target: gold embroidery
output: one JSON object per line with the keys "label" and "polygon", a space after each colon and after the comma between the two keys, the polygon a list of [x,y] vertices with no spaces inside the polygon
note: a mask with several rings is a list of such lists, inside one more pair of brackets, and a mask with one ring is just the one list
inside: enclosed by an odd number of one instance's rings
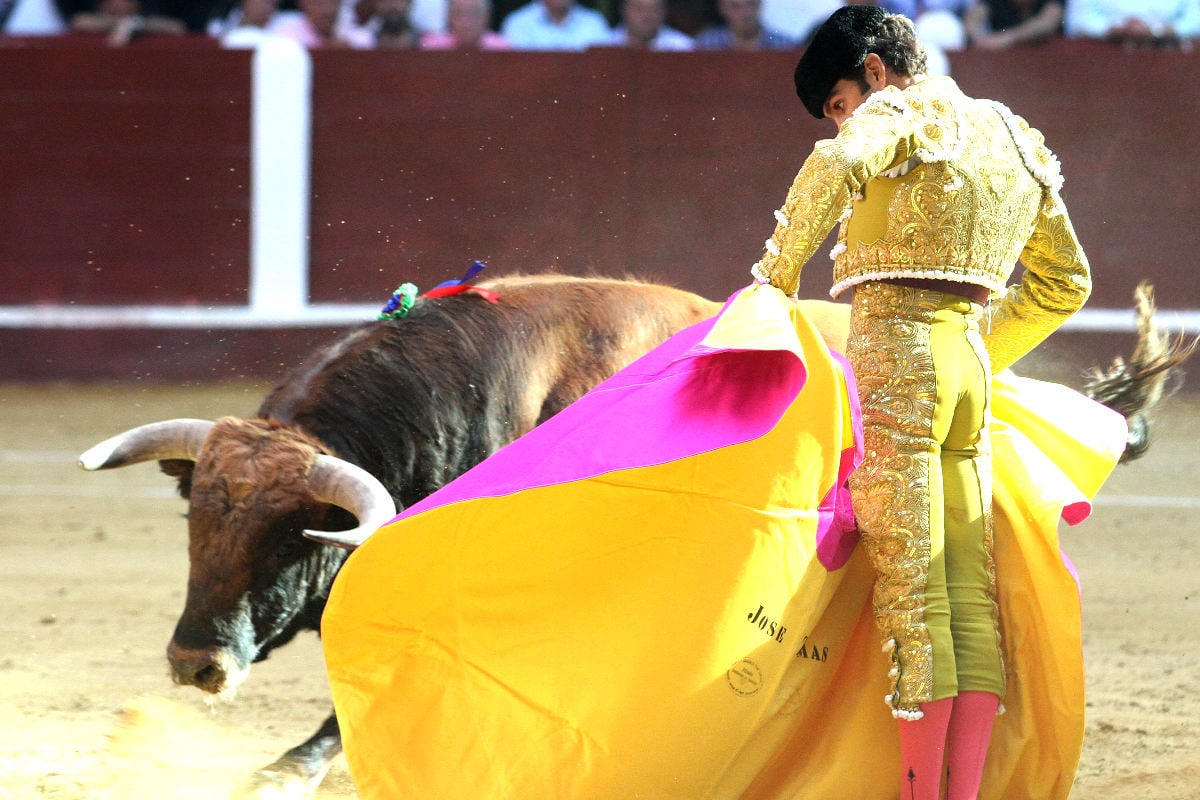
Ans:
{"label": "gold embroidery", "polygon": [[[1024,244],[1046,189],[1029,172],[1003,118],[988,104],[975,105],[963,97],[958,107],[949,102],[930,103],[929,117],[919,128],[924,145],[935,155],[945,150],[946,160],[927,160],[894,182],[889,191],[868,192],[841,230],[838,241],[847,247],[835,260],[834,281],[836,291],[867,280],[903,276],[964,280],[1002,291]],[[872,235],[869,221],[883,214],[888,214],[889,224],[883,236]],[[974,129],[972,136],[947,139],[946,131],[958,123]],[[855,218],[861,214],[869,223],[860,225]]]}
{"label": "gold embroidery", "polygon": [[1045,339],[1085,302],[1091,291],[1090,271],[1068,217],[1055,198],[1048,209],[1039,216],[1036,227],[1021,257],[1027,269],[1026,279],[1020,284],[1012,287],[994,310],[984,340],[994,371],[1000,371],[1010,366]]}
{"label": "gold embroidery", "polygon": [[[950,654],[937,652],[934,641],[946,642],[944,629],[931,631],[927,619],[931,563],[935,540],[930,527],[931,485],[930,480],[938,390],[931,339],[932,326],[944,307],[946,295],[883,283],[867,283],[855,288],[847,355],[854,370],[861,401],[865,457],[862,466],[851,477],[850,488],[864,548],[874,568],[873,611],[891,661],[892,692],[889,701],[898,717],[911,719],[920,715],[920,705],[935,697],[934,661]],[[991,599],[991,623],[999,649],[999,623],[990,503],[984,502],[983,537],[988,595]],[[991,498],[990,446],[985,413],[977,448],[980,497]],[[976,306],[967,314],[966,339],[985,370],[988,358],[977,327],[983,310]],[[998,663],[1001,686],[1004,680],[1003,665]]]}
{"label": "gold embroidery", "polygon": [[924,310],[931,319],[935,304],[920,308],[921,294],[913,289],[869,283],[856,289],[847,350],[862,400],[863,440],[867,458],[851,477],[851,492],[863,542],[876,574],[873,595],[875,618],[886,642],[895,643],[891,650],[895,682],[892,709],[903,714],[919,713],[919,704],[933,699],[933,647],[924,616],[930,561],[928,443],[936,400],[936,382],[927,324],[914,323]]}
{"label": "gold embroidery", "polygon": [[845,176],[847,165],[837,158],[837,153],[828,148],[817,146],[804,164],[790,188],[780,213],[786,222],[778,220],[766,252],[755,268],[786,294],[793,294],[797,290],[801,269],[832,228],[849,199]]}
{"label": "gold embroidery", "polygon": [[927,78],[902,91],[890,86],[872,95],[843,127],[837,138],[818,142],[793,182],[762,259],[752,267],[754,275],[792,295],[798,288],[801,270],[840,219],[841,223],[834,251],[832,296],[861,283],[899,277],[965,281],[1002,294],[1019,257],[1027,268],[1022,286],[1010,292],[994,312],[987,347],[998,370],[1013,364],[1082,304],[1090,291],[1090,271],[1056,192],[1062,181],[1056,158],[1044,144],[1042,134],[998,102],[967,98],[949,78]]}

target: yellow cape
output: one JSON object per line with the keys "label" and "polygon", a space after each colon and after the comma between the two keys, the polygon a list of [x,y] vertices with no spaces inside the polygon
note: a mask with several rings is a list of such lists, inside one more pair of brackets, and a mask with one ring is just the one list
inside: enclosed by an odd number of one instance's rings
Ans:
{"label": "yellow cape", "polygon": [[[323,622],[326,661],[351,771],[362,798],[569,800],[755,798],[853,799],[894,797],[899,759],[893,721],[885,704],[887,664],[870,614],[870,570],[860,550],[832,572],[817,558],[820,539],[842,535],[841,492],[857,441],[852,384],[806,319],[775,290],[760,286],[737,295],[714,323],[599,389],[375,534],[351,556],[334,585]],[[1058,551],[1056,524],[1065,506],[1080,511],[1117,461],[1126,435],[1121,417],[1068,390],[1004,375],[995,379],[996,545],[1009,689],[988,760],[983,798],[1066,798],[1082,744],[1083,682],[1077,585]],[[774,412],[764,413],[759,380],[796,386]],[[658,460],[667,437],[704,443]],[[748,416],[765,417],[760,430],[723,436]]]}

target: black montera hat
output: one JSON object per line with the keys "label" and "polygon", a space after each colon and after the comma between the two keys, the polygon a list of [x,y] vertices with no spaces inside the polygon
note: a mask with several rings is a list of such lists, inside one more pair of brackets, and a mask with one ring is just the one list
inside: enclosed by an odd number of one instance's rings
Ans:
{"label": "black montera hat", "polygon": [[875,33],[879,25],[891,13],[882,8],[865,5],[847,5],[838,9],[818,27],[795,69],[794,77],[797,95],[811,114],[819,119],[824,117],[823,106],[835,84],[855,72],[864,62],[867,55],[867,37]]}

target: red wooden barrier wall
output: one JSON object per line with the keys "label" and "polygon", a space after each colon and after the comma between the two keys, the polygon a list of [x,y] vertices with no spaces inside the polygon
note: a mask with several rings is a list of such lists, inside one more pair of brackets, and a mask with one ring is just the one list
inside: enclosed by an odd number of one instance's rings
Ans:
{"label": "red wooden barrier wall", "polygon": [[[383,302],[398,282],[411,279],[423,288],[457,275],[476,257],[490,262],[493,274],[551,268],[570,273],[638,274],[722,298],[743,284],[773,224],[772,214],[814,138],[834,131],[806,115],[789,86],[794,54],[648,54],[609,49],[582,54],[315,52],[310,288],[313,302]],[[250,56],[197,43],[112,50],[63,43],[0,42],[0,304],[244,304],[249,266]],[[1095,270],[1097,289],[1091,307],[1126,308],[1137,280],[1153,278],[1165,309],[1200,306],[1192,265],[1200,198],[1194,187],[1200,155],[1200,90],[1180,80],[1200,55],[1129,52],[1092,43],[1057,42],[1041,48],[953,55],[953,73],[966,91],[1005,101],[1045,132],[1068,177],[1064,193]],[[123,377],[134,363],[152,377],[171,379],[185,372],[275,374],[315,338],[313,332],[63,331],[0,329],[0,378]],[[803,294],[823,297],[830,272],[820,257],[806,271]]]}

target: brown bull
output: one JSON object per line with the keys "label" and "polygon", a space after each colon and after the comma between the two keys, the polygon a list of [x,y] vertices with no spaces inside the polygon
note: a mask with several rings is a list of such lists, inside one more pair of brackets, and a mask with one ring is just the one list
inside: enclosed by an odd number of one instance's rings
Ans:
{"label": "brown bull", "polygon": [[[316,630],[332,583],[346,550],[319,544],[313,538],[350,548],[395,513],[397,507],[412,504],[550,416],[673,333],[716,312],[719,305],[676,289],[628,281],[530,277],[496,280],[483,285],[503,295],[497,305],[474,295],[419,300],[407,318],[364,326],[322,349],[267,396],[254,419],[174,420],[136,428],[94,447],[80,458],[85,469],[101,469],[158,459],[188,501],[190,572],[186,605],[167,650],[174,680],[215,694],[231,692],[244,680],[250,665],[303,630]],[[1149,298],[1140,308],[1145,325],[1137,355],[1095,380],[1107,402],[1132,419],[1153,402],[1166,370],[1184,357],[1169,350],[1151,326]],[[249,788],[304,795],[314,790],[341,746],[336,717],[330,716],[314,736],[259,772]],[[848,326],[848,306],[820,301],[800,301],[829,343],[840,349]]]}
{"label": "brown bull", "polygon": [[[322,541],[351,546],[407,505],[416,502],[577,399],[586,391],[683,328],[715,314],[720,305],[679,289],[631,281],[532,276],[494,280],[480,284],[501,296],[496,304],[472,293],[418,301],[405,318],[363,326],[324,347],[272,391],[252,419],[170,420],[133,429],[94,447],[80,458],[85,469],[105,469],[156,459],[175,478],[188,505],[190,569],[186,605],[166,651],[174,680],[214,694],[230,694],[245,678],[251,665],[304,630],[317,630],[329,589],[347,552],[300,535],[317,530]],[[304,795],[316,787],[341,745],[336,720],[332,715],[314,736],[256,774],[257,785]]]}

